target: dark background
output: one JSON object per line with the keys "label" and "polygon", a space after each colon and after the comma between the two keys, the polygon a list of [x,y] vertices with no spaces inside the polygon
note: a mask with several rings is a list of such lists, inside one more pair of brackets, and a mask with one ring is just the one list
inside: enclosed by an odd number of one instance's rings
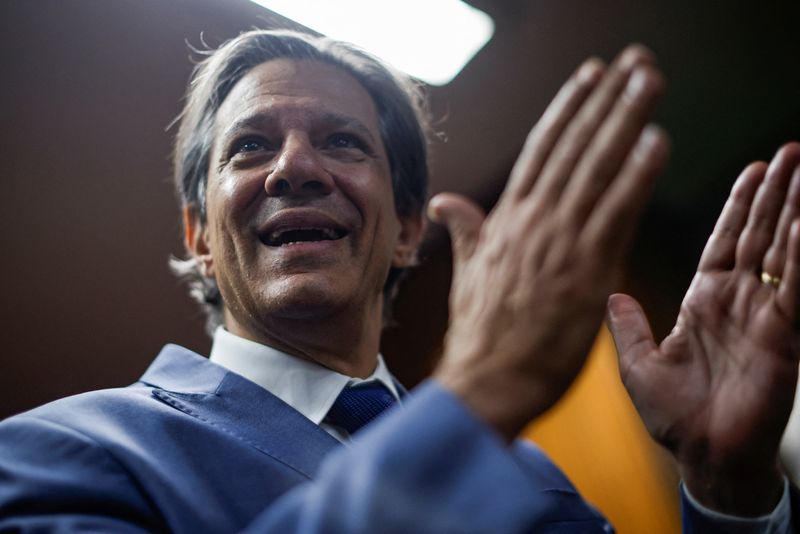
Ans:
{"label": "dark background", "polygon": [[[178,212],[171,186],[170,152],[172,132],[164,129],[180,111],[180,100],[191,69],[187,43],[216,45],[246,29],[280,24],[282,19],[245,0],[5,0],[0,3],[0,276],[3,285],[0,330],[0,418],[58,397],[91,389],[124,385],[135,380],[165,342],[177,342],[204,354],[209,349],[202,316],[166,267],[168,256],[182,253]],[[562,82],[581,60],[592,53],[608,60],[629,41],[640,41],[655,50],[668,79],[668,91],[657,118],[673,136],[673,157],[646,214],[629,265],[626,287],[643,301],[660,335],[668,331],[705,239],[736,174],[749,160],[769,158],[783,141],[800,138],[800,9],[797,2],[577,1],[472,0],[472,4],[493,16],[497,27],[493,40],[450,85],[429,90],[435,115],[448,140],[433,147],[433,190],[465,191],[489,206],[500,190],[526,133]],[[435,361],[445,324],[450,261],[446,237],[434,228],[424,248],[425,263],[407,279],[397,303],[397,326],[386,333],[384,351],[395,373],[410,386],[424,377]]]}

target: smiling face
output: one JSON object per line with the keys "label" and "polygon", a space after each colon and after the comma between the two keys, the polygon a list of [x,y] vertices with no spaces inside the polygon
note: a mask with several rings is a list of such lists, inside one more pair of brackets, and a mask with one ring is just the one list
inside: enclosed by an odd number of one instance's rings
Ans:
{"label": "smiling face", "polygon": [[271,327],[282,319],[319,321],[336,316],[351,316],[354,321],[380,324],[383,287],[390,267],[408,267],[422,231],[420,215],[399,218],[395,210],[388,159],[380,133],[377,111],[369,94],[353,77],[337,67],[318,62],[278,59],[256,66],[233,87],[217,113],[206,190],[207,220],[203,225],[193,213],[187,213],[187,244],[198,259],[206,276],[215,277],[225,304],[225,323],[228,330],[259,342],[272,339]]}

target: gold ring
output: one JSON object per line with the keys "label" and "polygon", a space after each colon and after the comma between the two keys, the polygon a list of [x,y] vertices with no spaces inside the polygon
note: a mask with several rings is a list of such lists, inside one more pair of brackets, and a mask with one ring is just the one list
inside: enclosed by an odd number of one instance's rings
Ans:
{"label": "gold ring", "polygon": [[765,284],[770,285],[777,288],[779,285],[781,280],[780,277],[771,275],[765,271],[762,271],[761,276],[761,282]]}

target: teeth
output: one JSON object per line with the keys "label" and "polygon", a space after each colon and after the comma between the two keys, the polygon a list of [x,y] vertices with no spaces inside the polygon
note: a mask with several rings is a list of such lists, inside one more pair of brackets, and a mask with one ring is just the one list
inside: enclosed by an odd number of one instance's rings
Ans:
{"label": "teeth", "polygon": [[309,227],[293,227],[289,228],[283,228],[269,233],[267,237],[268,241],[275,243],[281,242],[285,234],[289,232],[308,231],[312,231],[319,232],[326,239],[335,240],[341,237],[341,232],[331,228]]}
{"label": "teeth", "polygon": [[298,228],[283,228],[270,233],[269,236],[270,241],[278,241],[281,237],[281,236],[287,232],[301,231],[306,230],[311,230],[315,231],[320,232],[329,239],[336,239],[336,233],[333,229],[329,228],[318,228],[311,226],[305,226]]}

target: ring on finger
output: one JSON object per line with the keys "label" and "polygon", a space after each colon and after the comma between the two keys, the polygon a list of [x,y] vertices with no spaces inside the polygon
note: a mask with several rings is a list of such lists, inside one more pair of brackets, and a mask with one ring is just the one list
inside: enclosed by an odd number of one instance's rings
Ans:
{"label": "ring on finger", "polygon": [[770,274],[763,270],[760,277],[763,284],[770,285],[777,288],[779,285],[781,280],[779,276],[775,276]]}

